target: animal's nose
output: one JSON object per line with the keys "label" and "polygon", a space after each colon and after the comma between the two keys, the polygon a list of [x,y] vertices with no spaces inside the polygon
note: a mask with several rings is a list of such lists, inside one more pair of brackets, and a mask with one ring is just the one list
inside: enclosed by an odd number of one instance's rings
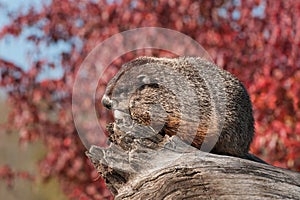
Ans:
{"label": "animal's nose", "polygon": [[112,102],[108,96],[104,95],[101,101],[102,105],[106,107],[107,109],[111,109],[112,105]]}

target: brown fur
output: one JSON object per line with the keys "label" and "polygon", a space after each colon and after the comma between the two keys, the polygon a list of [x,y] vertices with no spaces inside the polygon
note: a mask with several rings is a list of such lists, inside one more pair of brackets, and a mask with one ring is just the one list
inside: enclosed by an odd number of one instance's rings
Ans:
{"label": "brown fur", "polygon": [[[206,80],[210,81],[217,91],[223,92],[226,101],[221,103],[224,107],[224,112],[221,118],[224,119],[222,128],[212,152],[219,154],[229,155],[246,158],[248,154],[250,144],[254,135],[254,121],[252,113],[252,105],[248,94],[245,88],[241,82],[227,71],[221,69],[212,63],[201,58],[189,57],[176,58],[172,59],[166,58],[142,57],[125,64],[114,78],[108,84],[102,103],[108,108],[112,107],[112,98],[115,96],[121,97],[129,93],[129,89],[135,81],[141,77],[141,82],[144,82],[143,86],[136,89],[130,94],[127,100],[122,100],[119,102],[118,109],[129,109],[129,114],[132,120],[142,125],[163,126],[159,134],[176,135],[184,141],[195,147],[200,149],[205,137],[214,137],[214,132],[207,133],[210,126],[219,122],[213,112],[212,97]],[[184,84],[191,88],[196,96],[192,99],[186,90],[179,90]],[[151,66],[160,65],[164,67],[171,74],[167,74],[162,70],[151,70]],[[151,106],[158,104],[165,110],[166,117],[161,111],[161,108],[151,108]],[[191,128],[196,126],[196,134],[190,132]],[[126,73],[130,71],[131,75],[126,78]],[[182,95],[175,94],[177,89]],[[163,80],[166,84],[158,84]],[[180,82],[180,79],[184,79],[184,82]],[[182,97],[183,101],[177,101]],[[173,78],[180,75],[178,79]],[[122,89],[118,88],[121,84]],[[198,113],[197,117],[194,113]],[[152,119],[154,115],[155,120]]]}

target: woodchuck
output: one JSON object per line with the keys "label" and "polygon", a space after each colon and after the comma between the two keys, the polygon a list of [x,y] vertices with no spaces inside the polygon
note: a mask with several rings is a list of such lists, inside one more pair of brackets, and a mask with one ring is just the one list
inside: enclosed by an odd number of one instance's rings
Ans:
{"label": "woodchuck", "polygon": [[248,153],[254,134],[254,120],[250,98],[244,86],[238,79],[228,72],[218,67],[211,62],[201,58],[195,57],[163,58],[149,57],[140,57],[123,65],[119,72],[112,78],[108,84],[104,95],[102,99],[102,104],[109,109],[113,109],[115,120],[114,126],[128,131],[135,124],[141,126],[150,127],[159,134],[172,136],[176,135],[185,142],[201,150],[210,151],[213,153],[234,156],[264,163],[266,163],[255,156]]}

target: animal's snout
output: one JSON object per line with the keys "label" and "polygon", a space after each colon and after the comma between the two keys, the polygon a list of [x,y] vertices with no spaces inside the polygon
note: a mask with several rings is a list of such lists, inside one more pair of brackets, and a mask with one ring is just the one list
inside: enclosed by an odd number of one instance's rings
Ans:
{"label": "animal's snout", "polygon": [[102,105],[108,109],[111,109],[112,107],[112,102],[110,98],[108,96],[104,95],[101,101]]}

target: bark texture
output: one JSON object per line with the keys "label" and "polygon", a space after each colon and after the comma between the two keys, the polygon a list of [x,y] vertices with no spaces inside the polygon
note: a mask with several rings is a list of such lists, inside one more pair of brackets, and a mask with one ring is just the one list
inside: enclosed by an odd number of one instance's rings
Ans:
{"label": "bark texture", "polygon": [[131,138],[131,147],[125,150],[112,143],[108,148],[104,148],[93,146],[87,154],[99,172],[107,182],[107,185],[115,195],[115,199],[300,199],[300,173],[290,171],[272,166],[234,157],[224,156],[202,152],[182,142],[176,136],[170,137],[157,135],[150,138]]}

